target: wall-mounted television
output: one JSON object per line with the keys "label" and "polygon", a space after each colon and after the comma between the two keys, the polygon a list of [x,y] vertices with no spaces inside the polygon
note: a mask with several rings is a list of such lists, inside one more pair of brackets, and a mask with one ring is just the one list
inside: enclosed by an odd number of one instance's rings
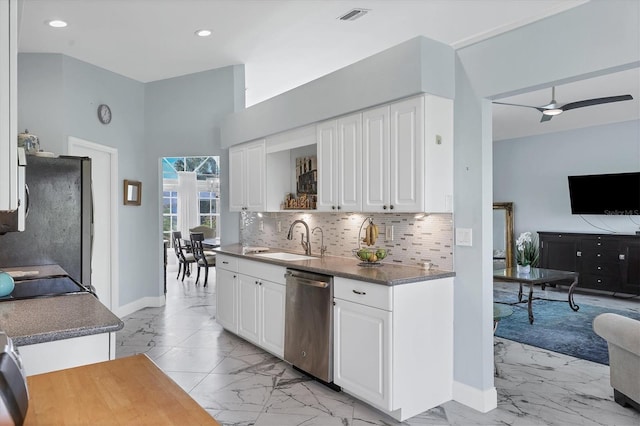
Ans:
{"label": "wall-mounted television", "polygon": [[626,173],[568,176],[569,191],[572,214],[587,215],[640,215],[640,172]]}

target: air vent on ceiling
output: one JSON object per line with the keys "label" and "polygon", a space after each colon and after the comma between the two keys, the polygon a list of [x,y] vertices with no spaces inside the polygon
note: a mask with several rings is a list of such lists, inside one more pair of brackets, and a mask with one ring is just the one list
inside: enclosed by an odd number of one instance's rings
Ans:
{"label": "air vent on ceiling", "polygon": [[346,21],[352,21],[357,19],[363,16],[371,10],[363,9],[354,9],[339,17],[338,18],[339,20]]}

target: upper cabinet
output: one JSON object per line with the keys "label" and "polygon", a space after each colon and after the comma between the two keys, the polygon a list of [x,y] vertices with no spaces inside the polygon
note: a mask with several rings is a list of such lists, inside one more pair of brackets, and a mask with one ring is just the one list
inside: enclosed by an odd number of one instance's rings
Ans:
{"label": "upper cabinet", "polygon": [[453,100],[426,94],[409,98],[396,102],[269,137],[265,140],[243,144],[230,148],[230,210],[279,211],[285,194],[297,192],[295,158],[317,155],[317,200],[316,211],[335,212],[412,212],[447,213],[452,211],[453,177]]}
{"label": "upper cabinet", "polygon": [[453,171],[453,124],[452,117],[453,105],[451,100],[429,95],[424,95],[363,112],[363,203],[362,210],[366,212],[452,212]]}
{"label": "upper cabinet", "polygon": [[18,23],[17,14],[17,0],[0,1],[0,210],[17,210],[19,199],[17,137],[17,28]]}
{"label": "upper cabinet", "polygon": [[229,148],[229,199],[231,211],[266,211],[266,162],[265,139],[261,140],[240,145]]}
{"label": "upper cabinet", "polygon": [[334,211],[341,210],[349,212],[362,210],[362,114],[358,113],[335,120],[330,120],[317,125],[318,181],[318,190],[317,211]]}

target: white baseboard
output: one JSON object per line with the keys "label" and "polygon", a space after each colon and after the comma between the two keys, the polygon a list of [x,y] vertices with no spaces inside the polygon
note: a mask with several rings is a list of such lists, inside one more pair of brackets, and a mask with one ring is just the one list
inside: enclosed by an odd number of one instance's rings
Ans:
{"label": "white baseboard", "polygon": [[117,316],[121,318],[132,313],[144,308],[151,307],[159,307],[164,306],[166,300],[165,296],[160,296],[156,297],[145,297],[125,305],[118,308],[114,312]]}
{"label": "white baseboard", "polygon": [[497,407],[497,392],[495,387],[492,387],[486,390],[481,390],[459,382],[454,381],[453,386],[453,399],[458,402],[483,413],[489,412]]}

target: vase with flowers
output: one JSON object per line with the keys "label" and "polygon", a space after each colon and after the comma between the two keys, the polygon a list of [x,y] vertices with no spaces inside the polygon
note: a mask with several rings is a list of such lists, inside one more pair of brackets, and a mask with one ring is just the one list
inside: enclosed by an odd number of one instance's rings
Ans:
{"label": "vase with flowers", "polygon": [[525,232],[520,234],[516,241],[516,250],[517,272],[526,274],[530,272],[530,268],[537,266],[539,258],[539,252],[537,238],[530,232]]}

